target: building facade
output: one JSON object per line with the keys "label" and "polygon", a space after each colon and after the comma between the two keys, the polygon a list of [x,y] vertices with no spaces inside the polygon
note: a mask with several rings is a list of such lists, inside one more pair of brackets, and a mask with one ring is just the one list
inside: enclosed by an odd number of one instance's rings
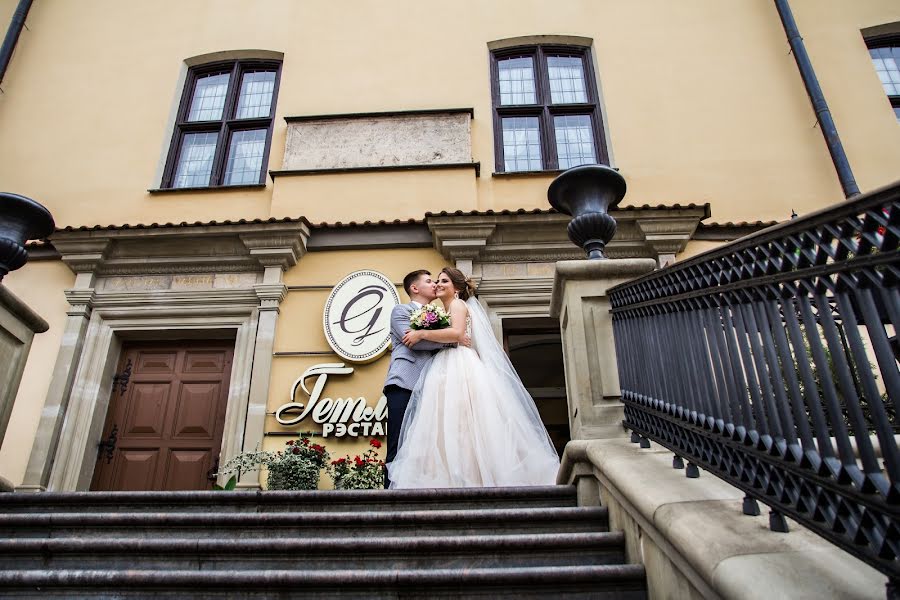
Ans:
{"label": "building facade", "polygon": [[[558,324],[548,312],[555,262],[584,255],[566,238],[567,217],[549,210],[546,187],[563,168],[598,162],[618,169],[628,184],[609,256],[654,258],[663,266],[765,226],[842,201],[844,195],[774,4],[756,1],[526,2],[359,2],[347,4],[302,0],[119,3],[101,0],[71,3],[35,1],[0,86],[0,169],[4,189],[34,198],[52,210],[58,229],[48,240],[32,242],[30,262],[3,282],[47,321],[51,329],[35,337],[0,453],[0,475],[21,490],[194,489],[211,485],[218,464],[243,451],[278,448],[298,432],[322,436],[324,427],[310,419],[284,426],[275,414],[286,402],[307,402],[297,380],[317,366],[342,364],[352,372],[331,373],[321,397],[359,399],[376,408],[388,362],[385,354],[350,363],[328,341],[322,315],[334,287],[357,270],[384,274],[405,302],[401,281],[408,270],[456,265],[478,282],[478,294],[560,449],[571,436],[567,392]],[[889,0],[792,0],[791,5],[860,190],[869,191],[900,177],[900,6]],[[335,455],[359,452],[369,441],[361,427],[358,435],[329,436],[323,443]],[[8,22],[18,2],[1,1],[0,22]]]}

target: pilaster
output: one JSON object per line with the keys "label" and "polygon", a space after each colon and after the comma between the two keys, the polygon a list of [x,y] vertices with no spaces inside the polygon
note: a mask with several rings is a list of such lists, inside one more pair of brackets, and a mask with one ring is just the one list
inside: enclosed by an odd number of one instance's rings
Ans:
{"label": "pilaster", "polygon": [[63,262],[76,274],[75,287],[64,292],[69,305],[65,327],[56,360],[50,378],[50,383],[22,484],[15,491],[37,492],[47,489],[76,372],[81,356],[95,301],[95,271],[107,256],[110,239],[59,241],[56,246],[61,253]]}
{"label": "pilaster", "polygon": [[[309,233],[308,227],[303,223],[290,223],[290,227],[280,232],[260,234],[242,234],[241,239],[255,259],[264,267],[263,282],[253,288],[259,300],[257,328],[245,432],[242,452],[254,451],[261,447],[264,433],[276,329],[280,306],[286,295],[287,289],[283,282],[283,272],[295,265],[305,252]],[[260,489],[258,471],[243,473],[239,488]]]}

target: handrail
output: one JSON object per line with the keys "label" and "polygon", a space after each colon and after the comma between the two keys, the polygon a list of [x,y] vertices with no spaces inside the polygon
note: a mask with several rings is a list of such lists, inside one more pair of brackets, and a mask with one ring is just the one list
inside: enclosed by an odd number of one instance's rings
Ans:
{"label": "handrail", "polygon": [[[642,283],[665,281],[675,278],[681,273],[692,272],[716,260],[753,249],[787,237],[793,233],[799,233],[810,227],[820,226],[854,216],[878,206],[896,201],[900,194],[900,179],[890,184],[854,198],[852,202],[841,202],[808,214],[802,218],[790,220],[771,226],[722,246],[717,247],[631,281],[616,286],[610,289],[610,293],[618,297],[617,291],[632,289]],[[756,270],[752,272],[743,272],[738,275],[745,277],[755,277],[760,273]],[[708,285],[716,285],[712,282]]]}
{"label": "handrail", "polygon": [[611,289],[610,297],[626,424],[638,437],[651,438],[687,460],[706,469],[881,570],[895,581],[900,580],[900,452],[895,436],[900,429],[896,403],[900,396],[899,348],[896,337],[900,329],[900,182],[806,216],[776,226]]}

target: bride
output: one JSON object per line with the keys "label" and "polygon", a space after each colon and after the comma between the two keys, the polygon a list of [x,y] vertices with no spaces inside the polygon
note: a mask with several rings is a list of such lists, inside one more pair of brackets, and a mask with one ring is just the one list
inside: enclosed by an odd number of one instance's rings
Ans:
{"label": "bride", "polygon": [[559,460],[534,403],[493,334],[486,314],[480,304],[471,296],[473,289],[462,271],[449,267],[442,270],[436,284],[437,294],[452,317],[450,328],[436,330],[410,330],[402,341],[409,347],[424,339],[440,343],[457,343],[468,332],[472,341],[471,349],[462,345],[441,350],[422,373],[414,390],[402,424],[398,454],[388,466],[392,488],[488,487],[493,486],[546,485],[555,483]]}

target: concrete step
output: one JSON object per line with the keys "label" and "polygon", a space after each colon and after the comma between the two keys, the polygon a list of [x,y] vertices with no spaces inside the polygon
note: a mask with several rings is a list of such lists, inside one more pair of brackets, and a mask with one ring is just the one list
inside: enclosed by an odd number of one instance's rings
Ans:
{"label": "concrete step", "polygon": [[85,492],[63,493],[47,492],[35,494],[0,494],[0,513],[7,513],[168,512],[230,513],[235,512],[357,512],[362,505],[369,511],[430,510],[506,508],[573,507],[577,505],[575,487],[553,486],[397,490],[322,491],[290,492],[286,491],[186,492]]}
{"label": "concrete step", "polygon": [[602,565],[598,566],[540,567],[496,569],[442,569],[361,571],[351,570],[276,570],[225,572],[206,571],[16,570],[0,571],[0,587],[5,597],[78,598],[226,598],[241,599],[301,596],[305,598],[439,598],[443,597],[488,598],[513,597],[520,599],[543,598],[586,598],[606,600],[642,600],[647,597],[644,568],[640,565]]}
{"label": "concrete step", "polygon": [[300,539],[273,537],[252,540],[179,538],[171,539],[26,539],[0,540],[0,569],[126,570],[131,569],[181,570],[185,571],[295,569],[311,570],[366,569],[377,571],[395,569],[500,568],[623,564],[625,560],[623,533],[599,533],[410,537],[363,539],[354,538]]}
{"label": "concrete step", "polygon": [[203,513],[118,513],[0,514],[0,538],[100,538],[113,539],[136,538],[177,538],[192,537],[241,539],[273,537],[331,538],[352,536],[361,538],[412,536],[561,533],[608,531],[607,509],[599,507],[532,508],[361,512],[362,504],[357,512],[333,512]]}

